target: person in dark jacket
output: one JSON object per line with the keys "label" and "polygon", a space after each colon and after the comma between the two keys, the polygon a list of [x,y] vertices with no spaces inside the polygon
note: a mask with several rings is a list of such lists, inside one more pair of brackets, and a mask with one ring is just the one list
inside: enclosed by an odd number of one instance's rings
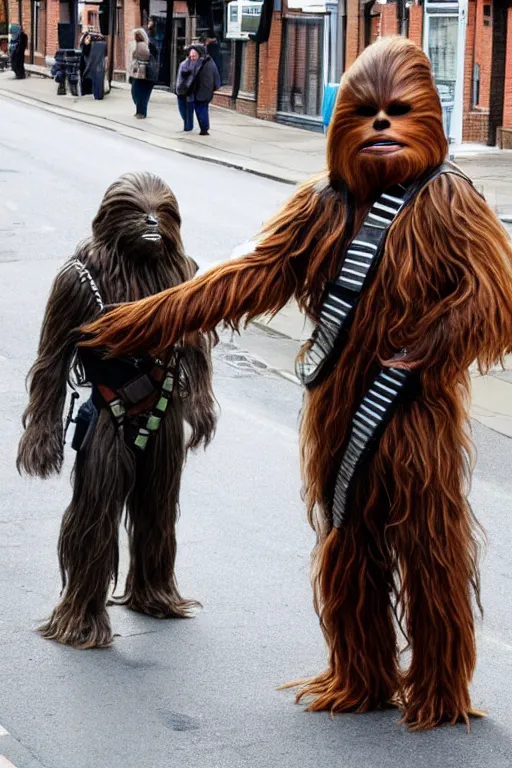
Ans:
{"label": "person in dark jacket", "polygon": [[190,132],[193,128],[193,117],[195,112],[200,128],[200,135],[209,135],[209,105],[215,91],[221,86],[220,74],[213,60],[200,45],[193,45],[188,49],[187,58],[180,66],[178,74],[176,91],[177,93],[179,110],[184,122],[184,130]]}
{"label": "person in dark jacket", "polygon": [[14,73],[16,79],[25,79],[26,75],[25,70],[25,53],[28,43],[28,38],[22,27],[14,24],[11,27],[11,68]]}
{"label": "person in dark jacket", "polygon": [[80,69],[81,95],[88,95],[93,94],[95,99],[100,100],[104,97],[105,65],[105,58],[107,55],[107,47],[105,39],[103,35],[88,32],[82,38],[80,45],[81,50]]}

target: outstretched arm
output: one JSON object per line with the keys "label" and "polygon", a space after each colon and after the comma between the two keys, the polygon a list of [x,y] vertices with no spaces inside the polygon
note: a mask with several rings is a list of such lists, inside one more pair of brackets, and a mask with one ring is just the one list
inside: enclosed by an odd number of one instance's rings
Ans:
{"label": "outstretched arm", "polygon": [[[413,267],[420,276],[423,294],[415,297],[404,307],[401,322],[395,326],[396,346],[406,341],[407,352],[403,362],[406,367],[412,367],[448,378],[477,361],[481,373],[486,372],[512,350],[512,250],[509,237],[496,217],[485,202],[464,179],[451,174],[439,177],[422,192],[410,213],[407,228],[414,236],[407,239],[407,246],[414,251]],[[403,228],[398,227],[390,233],[388,244],[396,269],[400,270],[399,254],[404,245]],[[405,273],[404,280],[411,280]],[[418,308],[427,310],[419,313]]]}
{"label": "outstretched arm", "polygon": [[106,348],[114,356],[148,350],[152,355],[161,355],[186,333],[196,331],[210,332],[222,321],[235,328],[259,315],[278,312],[294,294],[299,294],[305,278],[306,268],[315,244],[321,239],[321,231],[327,224],[318,212],[318,195],[313,184],[303,186],[266,227],[261,241],[251,255],[224,264],[189,282],[138,302],[119,307],[83,330],[93,336],[82,345]]}
{"label": "outstretched arm", "polygon": [[29,403],[22,417],[22,422],[25,429],[18,448],[17,465],[18,471],[44,478],[60,471],[63,462],[64,444],[63,411],[65,404],[68,378],[78,336],[77,329],[86,318],[93,316],[95,305],[92,293],[84,288],[75,269],[68,262],[55,279],[47,305],[43,322],[37,358],[28,374],[29,392]]}

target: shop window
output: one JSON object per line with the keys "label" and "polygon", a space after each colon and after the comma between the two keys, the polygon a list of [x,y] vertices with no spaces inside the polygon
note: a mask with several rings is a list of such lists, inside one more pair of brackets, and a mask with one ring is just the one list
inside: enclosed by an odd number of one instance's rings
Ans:
{"label": "shop window", "polygon": [[279,111],[310,116],[319,116],[321,112],[321,106],[323,93],[323,48],[324,22],[322,18],[290,16],[283,20],[283,40],[280,67]]}
{"label": "shop window", "polygon": [[475,63],[473,70],[473,107],[477,107],[479,103],[480,97],[480,65]]}

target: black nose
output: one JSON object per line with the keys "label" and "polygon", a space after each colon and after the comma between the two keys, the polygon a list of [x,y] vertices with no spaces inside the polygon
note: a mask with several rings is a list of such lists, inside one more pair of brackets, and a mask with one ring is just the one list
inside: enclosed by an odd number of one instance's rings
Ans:
{"label": "black nose", "polygon": [[378,131],[386,130],[386,129],[390,128],[390,124],[389,120],[385,119],[376,119],[373,124],[373,128]]}
{"label": "black nose", "polygon": [[153,226],[157,226],[158,225],[158,221],[156,217],[152,215],[148,214],[146,217],[146,223],[149,225]]}

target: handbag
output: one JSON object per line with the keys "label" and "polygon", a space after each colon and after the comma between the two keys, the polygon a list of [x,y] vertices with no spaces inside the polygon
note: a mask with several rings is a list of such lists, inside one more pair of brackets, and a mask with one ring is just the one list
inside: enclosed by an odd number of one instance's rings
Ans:
{"label": "handbag", "polygon": [[193,89],[195,78],[195,73],[191,71],[179,87],[177,87],[176,92],[178,96],[183,97],[190,95]]}
{"label": "handbag", "polygon": [[158,73],[159,69],[158,64],[158,58],[153,55],[151,55],[149,60],[146,64],[146,79],[153,82],[158,80]]}
{"label": "handbag", "polygon": [[147,66],[148,62],[139,60],[134,60],[132,67],[131,77],[135,79],[147,79]]}

